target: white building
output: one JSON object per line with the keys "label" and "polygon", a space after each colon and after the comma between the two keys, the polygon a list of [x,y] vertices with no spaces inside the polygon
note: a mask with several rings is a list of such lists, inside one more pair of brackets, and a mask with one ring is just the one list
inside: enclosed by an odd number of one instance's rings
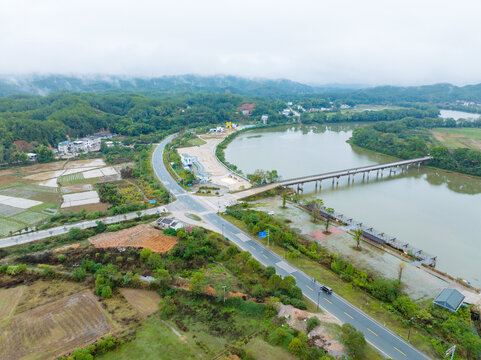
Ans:
{"label": "white building", "polygon": [[60,154],[67,154],[71,152],[72,144],[74,144],[70,141],[63,141],[58,144],[58,150]]}
{"label": "white building", "polygon": [[37,154],[35,153],[27,153],[27,156],[28,160],[33,162],[38,160]]}
{"label": "white building", "polygon": [[185,169],[190,169],[192,167],[193,163],[193,158],[184,154],[181,154],[181,158],[182,164]]}
{"label": "white building", "polygon": [[262,115],[261,118],[261,122],[262,120],[263,124],[267,124],[267,121],[269,116],[267,115]]}

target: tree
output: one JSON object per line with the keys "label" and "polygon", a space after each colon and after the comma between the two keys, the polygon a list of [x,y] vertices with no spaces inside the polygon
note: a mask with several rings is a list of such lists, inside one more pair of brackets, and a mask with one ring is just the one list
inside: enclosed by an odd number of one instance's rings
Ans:
{"label": "tree", "polygon": [[110,286],[108,285],[106,285],[102,287],[101,292],[101,297],[104,298],[110,298],[112,295],[112,290]]}
{"label": "tree", "polygon": [[153,273],[154,278],[158,281],[162,289],[163,289],[167,288],[170,284],[172,280],[172,277],[167,269],[158,268],[160,269],[156,269]]}
{"label": "tree", "polygon": [[342,332],[341,337],[342,341],[346,348],[348,354],[355,359],[362,358],[363,353],[366,346],[366,341],[362,332],[356,330],[352,325],[346,323],[342,325]]}
{"label": "tree", "polygon": [[406,268],[406,264],[404,262],[400,262],[402,263],[398,264],[398,281],[401,282],[402,275],[405,268]]}
{"label": "tree", "polygon": [[252,290],[252,296],[259,299],[259,298],[263,298],[265,296],[265,292],[263,286],[260,284],[258,284],[254,286]]}
{"label": "tree", "polygon": [[287,191],[284,191],[282,195],[283,202],[282,205],[283,208],[286,208],[286,202],[287,198],[288,194],[287,196]]}
{"label": "tree", "polygon": [[328,217],[327,216],[326,220],[324,233],[327,234],[328,234],[331,232],[327,229],[329,229],[330,218]]}
{"label": "tree", "polygon": [[363,233],[363,230],[361,229],[355,229],[354,232],[353,237],[356,242],[357,248],[358,249],[360,249],[360,245],[361,237]]}
{"label": "tree", "polygon": [[100,233],[105,231],[106,227],[106,225],[101,221],[97,221],[96,223],[97,225],[96,229],[97,233]]}
{"label": "tree", "polygon": [[255,259],[253,258],[251,258],[247,261],[246,266],[254,272],[256,272],[261,268],[261,264]]}
{"label": "tree", "polygon": [[54,154],[51,149],[44,145],[39,145],[35,150],[36,154],[37,152],[38,161],[42,163],[42,162],[46,162],[50,161],[54,159]]}
{"label": "tree", "polygon": [[148,248],[145,248],[141,250],[140,255],[141,260],[146,261],[147,261],[152,253],[152,250]]}

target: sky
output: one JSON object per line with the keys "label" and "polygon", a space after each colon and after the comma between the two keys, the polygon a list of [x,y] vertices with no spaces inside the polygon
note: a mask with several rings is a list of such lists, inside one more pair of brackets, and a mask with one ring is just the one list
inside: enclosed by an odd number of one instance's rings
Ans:
{"label": "sky", "polygon": [[292,1],[252,0],[137,0],[133,1],[115,0],[29,0],[0,0],[0,74],[101,74],[152,77],[182,74],[216,75],[221,74],[266,78],[284,78],[311,84],[414,85],[448,82],[461,85],[481,82],[481,28],[479,24],[481,0],[415,0],[354,0],[298,0]]}

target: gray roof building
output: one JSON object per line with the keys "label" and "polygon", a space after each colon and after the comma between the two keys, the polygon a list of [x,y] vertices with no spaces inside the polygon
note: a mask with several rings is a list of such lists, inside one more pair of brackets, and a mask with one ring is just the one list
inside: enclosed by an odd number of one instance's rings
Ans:
{"label": "gray roof building", "polygon": [[465,296],[456,289],[444,289],[437,297],[434,301],[435,304],[448,310],[452,312],[456,312],[463,303],[465,298]]}

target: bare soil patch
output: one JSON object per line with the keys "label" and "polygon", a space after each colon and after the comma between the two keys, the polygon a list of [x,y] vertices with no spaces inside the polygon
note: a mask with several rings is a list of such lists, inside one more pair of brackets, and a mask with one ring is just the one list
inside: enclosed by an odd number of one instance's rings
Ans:
{"label": "bare soil patch", "polygon": [[341,228],[335,227],[334,226],[329,228],[329,234],[325,234],[323,229],[309,234],[312,238],[312,240],[316,241],[334,235],[344,232]]}
{"label": "bare soil patch", "polygon": [[142,316],[146,317],[150,315],[158,310],[158,305],[160,301],[160,296],[156,292],[148,290],[137,289],[121,288],[120,293],[126,298],[128,302],[138,310]]}
{"label": "bare soil patch", "polygon": [[78,212],[85,209],[87,212],[102,211],[107,211],[110,205],[105,203],[97,203],[95,204],[90,204],[75,206],[70,207],[62,208],[62,211],[68,212],[70,211],[74,212]]}
{"label": "bare soil patch", "polygon": [[109,333],[116,331],[116,328],[102,310],[99,303],[93,294],[88,290],[35,308],[14,316],[7,326],[0,330],[0,358],[5,360],[24,359],[47,359],[56,358],[61,355],[88,344]]}
{"label": "bare soil patch", "polygon": [[96,235],[88,240],[96,247],[103,248],[115,247],[113,248],[124,247],[135,247],[148,248],[155,252],[162,253],[170,251],[173,248],[177,241],[175,237],[165,235],[160,231],[144,224],[133,227],[116,232],[107,233]]}
{"label": "bare soil patch", "polygon": [[301,331],[306,331],[307,327],[307,320],[315,315],[321,322],[321,325],[312,330],[308,335],[309,338],[313,340],[315,345],[319,347],[322,347],[329,352],[329,354],[336,357],[342,357],[344,346],[336,339],[336,335],[332,331],[328,331],[327,327],[330,324],[343,325],[340,321],[329,313],[312,313],[294,308],[293,306],[289,305],[278,304],[278,316],[286,318],[286,322],[292,327]]}
{"label": "bare soil patch", "polygon": [[20,181],[19,180],[19,179],[14,177],[6,176],[0,176],[0,185],[6,185]]}
{"label": "bare soil patch", "polygon": [[75,185],[63,186],[60,190],[64,193],[73,193],[85,191],[89,191],[93,190],[93,188],[92,184],[73,184]]}

